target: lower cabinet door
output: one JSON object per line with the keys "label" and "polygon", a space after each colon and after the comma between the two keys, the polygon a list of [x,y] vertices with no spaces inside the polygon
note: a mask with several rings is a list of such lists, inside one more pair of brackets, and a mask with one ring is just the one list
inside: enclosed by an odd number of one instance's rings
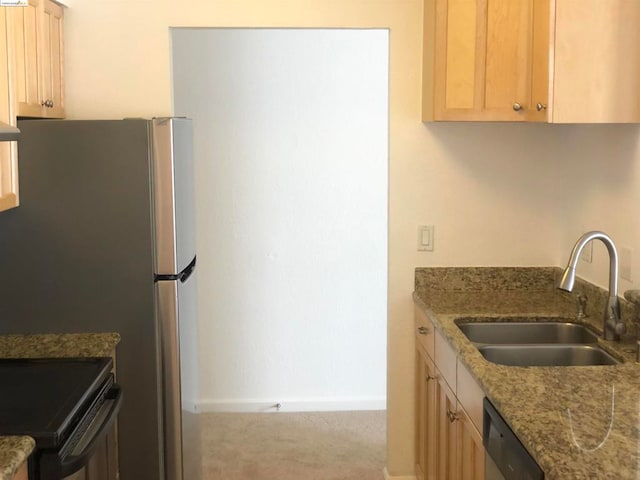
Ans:
{"label": "lower cabinet door", "polygon": [[426,397],[427,401],[425,435],[426,460],[425,476],[426,480],[438,480],[437,461],[437,444],[438,440],[437,436],[438,428],[437,405],[438,404],[437,393],[438,388],[437,371],[433,362],[429,360],[426,363]]}
{"label": "lower cabinet door", "polygon": [[416,384],[418,397],[417,402],[418,407],[417,416],[418,426],[417,430],[416,473],[417,480],[437,480],[437,433],[438,429],[437,406],[437,385],[436,370],[432,360],[421,353],[418,357],[417,380]]}
{"label": "lower cabinet door", "polygon": [[[416,463],[415,472],[417,480],[485,480],[485,453],[481,434],[478,430],[482,418],[475,407],[481,406],[484,394],[471,375],[464,367],[450,365],[446,367],[457,381],[457,385],[452,388],[441,372],[440,365],[426,351],[419,340],[416,344],[416,376],[415,380],[416,394],[415,400],[416,412]],[[475,425],[471,419],[477,420]],[[471,412],[471,418],[467,412]]]}
{"label": "lower cabinet door", "polygon": [[416,463],[415,470],[416,480],[425,480],[426,476],[426,459],[427,455],[426,434],[428,418],[427,413],[428,408],[427,391],[427,362],[419,352],[416,356],[417,363],[416,368],[416,429]]}
{"label": "lower cabinet door", "polygon": [[438,379],[436,387],[437,405],[438,438],[437,459],[437,474],[436,476],[438,480],[456,480],[458,470],[456,466],[457,460],[457,442],[458,431],[457,424],[458,420],[457,407],[457,400],[453,392],[438,370],[437,375]]}
{"label": "lower cabinet door", "polygon": [[457,462],[458,472],[457,476],[458,480],[485,480],[485,452],[481,433],[476,429],[471,420],[462,407],[458,403],[457,438],[458,442],[457,449]]}

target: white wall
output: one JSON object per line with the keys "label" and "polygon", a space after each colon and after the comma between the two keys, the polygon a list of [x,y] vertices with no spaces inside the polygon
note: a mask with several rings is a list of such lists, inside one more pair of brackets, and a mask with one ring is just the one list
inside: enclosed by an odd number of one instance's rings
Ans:
{"label": "white wall", "polygon": [[[591,230],[602,230],[609,234],[617,245],[619,254],[624,247],[632,249],[631,268],[632,282],[619,277],[619,292],[621,296],[626,289],[640,289],[640,218],[637,214],[637,207],[640,203],[640,125],[590,125],[583,126],[563,125],[556,126],[563,139],[556,154],[559,159],[568,158],[569,161],[558,161],[558,176],[563,180],[559,202],[562,207],[559,212],[562,217],[561,265],[566,265],[573,244],[582,233]],[[609,258],[603,243],[596,241],[593,250],[593,264],[579,262],[577,274],[603,287],[608,287]]]}
{"label": "white wall", "polygon": [[197,220],[198,228],[201,410],[266,410],[278,402],[283,410],[381,409],[386,405],[386,344],[388,112],[388,30],[211,29],[173,29],[172,46],[175,114],[194,118]]}
{"label": "white wall", "polygon": [[[167,115],[171,113],[169,26],[286,27],[390,27],[390,99],[388,341],[388,470],[391,475],[412,475],[414,462],[413,391],[414,372],[412,291],[415,266],[437,265],[559,265],[565,262],[572,244],[584,228],[600,226],[631,247],[640,244],[635,215],[640,180],[638,171],[640,131],[634,126],[601,126],[426,124],[420,123],[422,31],[422,0],[182,0],[178,3],[167,0],[75,0],[65,16],[67,107],[70,118],[119,118],[125,116]],[[421,224],[436,224],[435,252],[416,253],[417,225]],[[607,285],[596,248],[593,272],[584,271],[590,280]],[[622,180],[613,176],[623,170]],[[633,285],[640,289],[640,278]]]}

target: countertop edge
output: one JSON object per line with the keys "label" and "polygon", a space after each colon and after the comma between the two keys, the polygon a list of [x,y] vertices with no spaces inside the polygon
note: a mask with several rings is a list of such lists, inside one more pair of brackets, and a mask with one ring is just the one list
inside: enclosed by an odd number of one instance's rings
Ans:
{"label": "countertop edge", "polygon": [[35,446],[35,440],[28,436],[0,436],[0,465],[2,465],[0,472],[0,480],[11,480],[19,469],[28,458]]}
{"label": "countertop edge", "polygon": [[84,357],[102,357],[113,356],[116,348],[121,339],[119,333],[106,332],[104,333],[75,333],[53,334],[22,334],[0,335],[0,358],[61,358]]}

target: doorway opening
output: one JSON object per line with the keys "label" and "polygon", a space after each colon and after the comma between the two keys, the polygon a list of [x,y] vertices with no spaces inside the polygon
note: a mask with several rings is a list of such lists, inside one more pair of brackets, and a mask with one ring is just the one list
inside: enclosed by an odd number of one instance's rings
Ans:
{"label": "doorway opening", "polygon": [[384,411],[386,404],[388,117],[389,32],[385,29],[309,29],[175,28],[171,30],[174,115],[193,118],[196,179],[197,249],[200,274],[198,287],[199,391],[195,404],[198,412],[278,412],[283,415],[298,412]]}

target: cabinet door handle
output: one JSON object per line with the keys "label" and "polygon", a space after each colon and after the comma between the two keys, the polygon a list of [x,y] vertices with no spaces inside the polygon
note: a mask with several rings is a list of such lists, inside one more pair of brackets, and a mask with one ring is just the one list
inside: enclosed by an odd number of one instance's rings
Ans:
{"label": "cabinet door handle", "polygon": [[547,104],[537,103],[536,106],[537,111],[541,111],[546,109],[547,108]]}
{"label": "cabinet door handle", "polygon": [[520,111],[524,108],[523,107],[520,103],[515,102],[512,107],[515,112]]}
{"label": "cabinet door handle", "polygon": [[430,329],[424,326],[420,326],[419,328],[418,326],[418,333],[422,335],[425,335],[430,333]]}
{"label": "cabinet door handle", "polygon": [[449,420],[452,423],[458,420],[459,418],[458,414],[455,412],[453,412],[450,410],[448,408],[446,413]]}
{"label": "cabinet door handle", "polygon": [[429,374],[428,373],[425,377],[425,381],[428,382],[432,380],[438,379],[436,378],[438,377],[432,376]]}

